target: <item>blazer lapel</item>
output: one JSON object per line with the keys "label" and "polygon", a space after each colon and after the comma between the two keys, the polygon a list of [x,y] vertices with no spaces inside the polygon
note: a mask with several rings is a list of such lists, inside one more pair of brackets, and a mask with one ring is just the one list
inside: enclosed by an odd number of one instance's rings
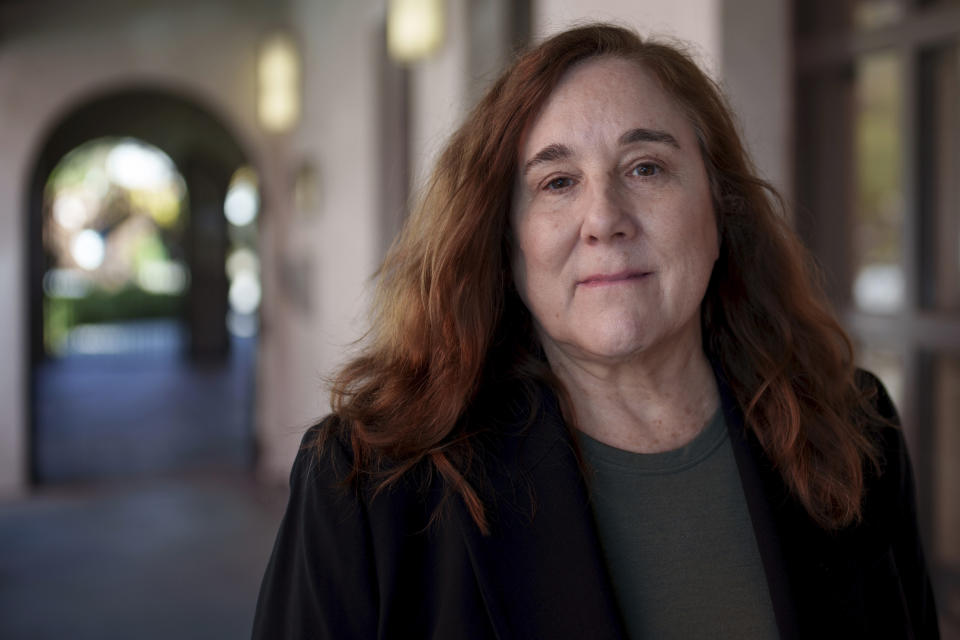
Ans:
{"label": "blazer lapel", "polygon": [[861,623],[868,617],[862,603],[863,569],[887,561],[886,549],[867,527],[854,527],[838,532],[824,531],[808,516],[803,506],[790,493],[779,473],[768,460],[755,436],[744,427],[742,414],[725,383],[720,379],[721,395],[732,444],[768,584],[781,638],[820,637],[853,637],[862,632]]}
{"label": "blazer lapel", "polygon": [[724,380],[718,375],[718,383],[724,415],[743,488],[768,586],[770,596],[781,639],[788,640],[800,637],[794,598],[785,561],[785,550],[781,543],[781,532],[784,523],[776,518],[778,510],[771,505],[784,505],[790,500],[779,475],[767,461],[757,440],[746,429],[741,412]]}
{"label": "blazer lapel", "polygon": [[489,536],[482,536],[460,503],[458,517],[479,587],[498,638],[548,638],[560,640],[571,638],[617,639],[626,638],[601,553],[588,496],[565,425],[551,397],[547,398],[538,420],[522,432],[500,438],[495,458],[499,464],[490,464],[489,480],[495,507],[488,510],[495,516]]}

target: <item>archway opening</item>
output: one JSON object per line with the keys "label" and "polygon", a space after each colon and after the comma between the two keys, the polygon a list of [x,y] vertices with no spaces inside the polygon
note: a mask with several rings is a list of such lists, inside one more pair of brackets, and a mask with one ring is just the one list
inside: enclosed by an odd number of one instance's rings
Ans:
{"label": "archway opening", "polygon": [[43,248],[48,258],[43,278],[43,341],[45,353],[52,358],[78,355],[180,351],[184,348],[183,316],[190,279],[183,239],[187,228],[186,183],[170,158],[162,150],[132,138],[100,138],[86,143],[68,153],[51,172],[44,191]]}
{"label": "archway opening", "polygon": [[81,105],[54,127],[38,156],[31,187],[28,230],[31,348],[31,459],[34,484],[107,480],[199,470],[247,470],[253,461],[253,403],[260,289],[257,237],[260,199],[256,175],[233,136],[209,111],[186,99],[156,90],[122,91]]}

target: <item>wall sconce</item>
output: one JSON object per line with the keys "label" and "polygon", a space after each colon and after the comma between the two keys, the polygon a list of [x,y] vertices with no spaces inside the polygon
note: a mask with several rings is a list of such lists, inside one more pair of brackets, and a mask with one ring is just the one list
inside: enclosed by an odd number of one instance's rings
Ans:
{"label": "wall sconce", "polygon": [[398,62],[407,63],[423,59],[435,52],[443,42],[445,18],[444,11],[444,0],[389,0],[387,20],[387,45],[390,56]]}
{"label": "wall sconce", "polygon": [[258,101],[257,108],[259,121],[264,128],[275,133],[287,132],[296,125],[300,117],[301,97],[301,73],[300,60],[296,45],[288,34],[275,34],[264,41],[261,47],[258,63]]}

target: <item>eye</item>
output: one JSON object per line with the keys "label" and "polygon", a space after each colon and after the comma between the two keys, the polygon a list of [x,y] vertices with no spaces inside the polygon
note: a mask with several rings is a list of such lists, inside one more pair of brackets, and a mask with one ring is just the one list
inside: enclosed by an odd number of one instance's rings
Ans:
{"label": "eye", "polygon": [[630,175],[645,177],[652,177],[657,175],[663,170],[660,166],[654,163],[645,162],[637,165],[630,171]]}
{"label": "eye", "polygon": [[551,191],[556,191],[564,189],[573,185],[573,179],[569,177],[558,177],[550,180],[544,185],[544,190]]}

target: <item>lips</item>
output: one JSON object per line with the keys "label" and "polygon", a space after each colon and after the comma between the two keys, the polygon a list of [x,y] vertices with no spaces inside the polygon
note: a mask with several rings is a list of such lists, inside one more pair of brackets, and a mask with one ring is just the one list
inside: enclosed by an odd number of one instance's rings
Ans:
{"label": "lips", "polygon": [[577,286],[601,286],[620,283],[640,279],[650,274],[651,272],[639,270],[627,270],[622,272],[593,274],[577,282]]}

